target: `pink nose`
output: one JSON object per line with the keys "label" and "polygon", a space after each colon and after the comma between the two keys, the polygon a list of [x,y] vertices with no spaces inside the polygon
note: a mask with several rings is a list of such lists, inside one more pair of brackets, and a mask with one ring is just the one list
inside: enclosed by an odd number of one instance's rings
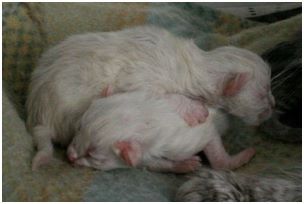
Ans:
{"label": "pink nose", "polygon": [[273,109],[269,108],[267,109],[261,113],[259,115],[259,119],[263,121],[269,118],[272,112],[272,110]]}
{"label": "pink nose", "polygon": [[68,160],[71,162],[75,162],[77,159],[77,154],[73,147],[70,146],[68,149],[67,154]]}
{"label": "pink nose", "polygon": [[68,153],[68,158],[70,162],[75,162],[77,158],[73,155],[69,154]]}

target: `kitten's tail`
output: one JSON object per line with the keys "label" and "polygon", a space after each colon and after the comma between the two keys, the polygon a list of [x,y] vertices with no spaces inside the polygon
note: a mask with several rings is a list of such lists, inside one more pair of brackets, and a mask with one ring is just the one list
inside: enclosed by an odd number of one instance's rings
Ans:
{"label": "kitten's tail", "polygon": [[175,201],[182,202],[220,202],[218,201],[227,202],[235,202],[239,201],[248,202],[281,202],[285,201],[288,202],[301,201],[302,197],[301,176],[301,172],[295,173],[295,179],[287,178],[283,179],[279,178],[270,178],[237,174],[230,171],[219,171],[206,168],[202,168],[198,173],[180,187],[177,192],[175,199]]}
{"label": "kitten's tail", "polygon": [[54,131],[50,128],[46,126],[42,125],[36,125],[32,130],[34,141],[38,151],[37,152],[33,159],[32,164],[32,170],[37,170],[40,166],[48,164],[52,160],[53,156],[52,136],[53,137],[54,135]]}

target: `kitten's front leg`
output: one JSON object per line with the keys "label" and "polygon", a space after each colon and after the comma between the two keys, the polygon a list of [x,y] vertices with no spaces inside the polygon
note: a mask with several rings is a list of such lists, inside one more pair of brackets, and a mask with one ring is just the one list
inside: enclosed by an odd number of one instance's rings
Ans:
{"label": "kitten's front leg", "polygon": [[235,155],[231,156],[227,153],[222,143],[220,136],[216,136],[209,142],[203,150],[207,157],[213,169],[236,169],[249,162],[255,154],[255,152],[256,152],[254,148],[248,148]]}
{"label": "kitten's front leg", "polygon": [[177,112],[185,121],[189,126],[195,126],[201,123],[205,122],[209,114],[208,109],[204,106],[202,102],[195,100],[193,100],[185,96],[177,94],[167,94],[165,97],[168,101],[174,108]]}

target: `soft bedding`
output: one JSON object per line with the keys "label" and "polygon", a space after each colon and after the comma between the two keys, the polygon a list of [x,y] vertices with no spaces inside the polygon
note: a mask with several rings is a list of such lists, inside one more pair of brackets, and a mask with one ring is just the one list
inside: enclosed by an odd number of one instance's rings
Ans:
{"label": "soft bedding", "polygon": [[[34,150],[32,138],[27,132],[25,126],[25,120],[26,116],[25,105],[26,96],[30,75],[43,51],[70,35],[89,32],[112,31],[143,24],[152,24],[164,27],[177,35],[187,38],[192,38],[199,47],[206,50],[225,45],[233,45],[249,49],[260,54],[280,43],[288,40],[301,29],[301,15],[297,15],[284,20],[269,24],[255,22],[240,18],[208,8],[202,4],[190,3],[3,3],[3,93],[2,97],[3,119],[2,151],[3,201],[172,201],[177,188],[187,179],[187,175],[180,175],[150,172],[146,170],[136,169],[126,169],[103,172],[85,168],[75,168],[70,165],[65,157],[64,149],[57,147],[55,155],[56,159],[51,166],[45,167],[33,173],[30,168]],[[249,164],[237,170],[244,173],[282,176],[282,170],[291,170],[301,168],[301,144],[289,144],[269,139],[266,135],[246,126],[237,119],[232,119],[232,128],[224,137],[225,144],[230,152],[236,152],[248,146],[254,146],[257,150],[257,155]]]}

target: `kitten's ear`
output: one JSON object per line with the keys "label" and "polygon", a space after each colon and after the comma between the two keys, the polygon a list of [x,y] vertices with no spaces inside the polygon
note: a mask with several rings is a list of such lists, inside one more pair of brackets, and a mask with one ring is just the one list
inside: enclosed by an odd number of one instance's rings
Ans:
{"label": "kitten's ear", "polygon": [[231,74],[228,79],[224,83],[222,95],[225,96],[229,97],[238,94],[241,90],[246,84],[249,80],[249,73],[233,73],[235,74]]}

